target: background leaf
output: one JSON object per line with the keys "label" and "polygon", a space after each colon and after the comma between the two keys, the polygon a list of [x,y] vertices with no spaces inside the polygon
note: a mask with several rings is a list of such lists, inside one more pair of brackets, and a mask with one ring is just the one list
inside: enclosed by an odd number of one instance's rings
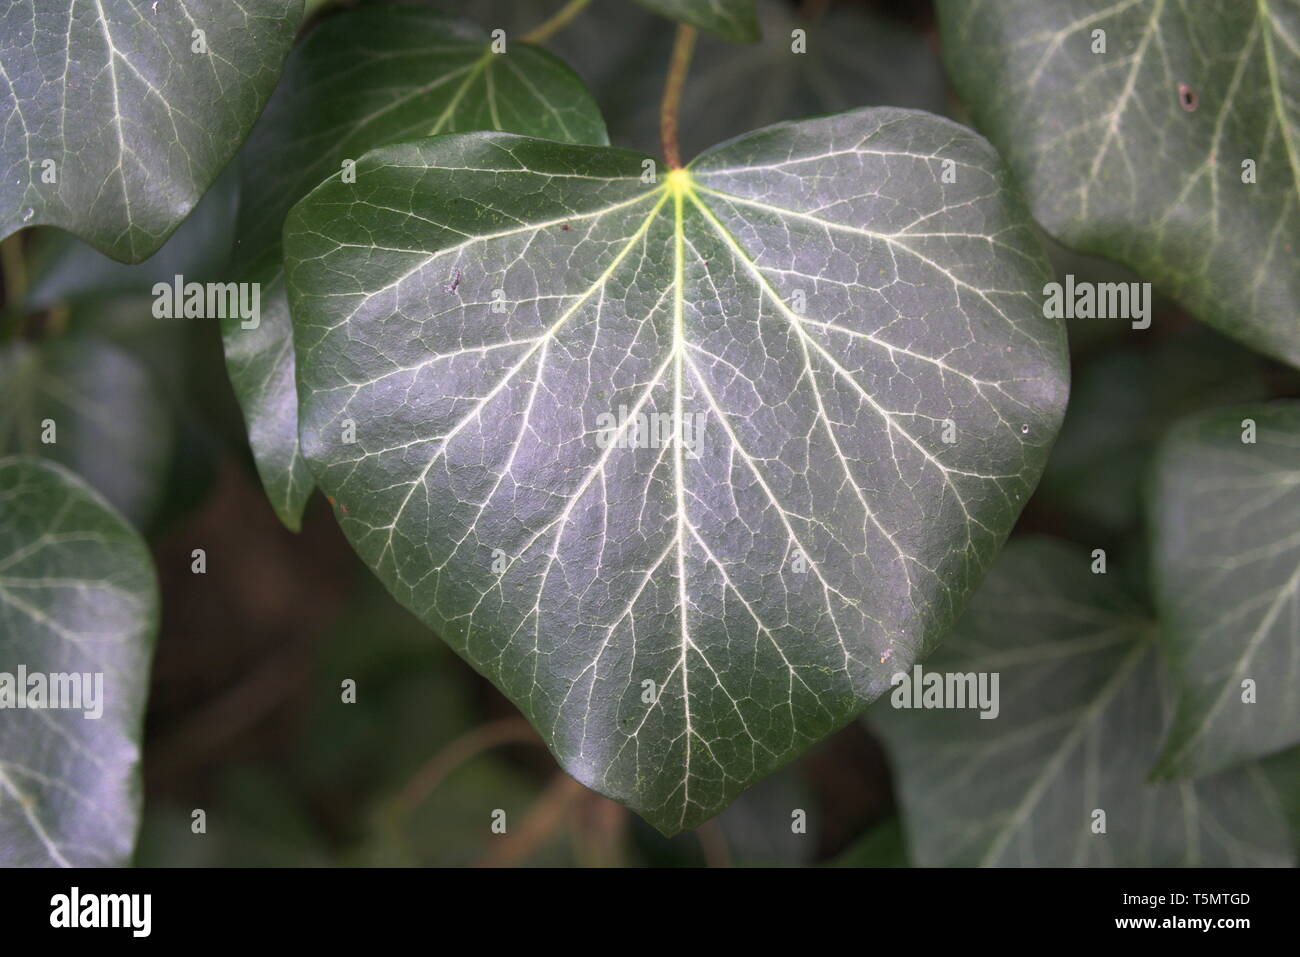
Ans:
{"label": "background leaf", "polygon": [[754,0],[637,0],[644,6],[670,19],[677,20],[717,34],[731,41],[744,43],[753,42],[759,39],[759,29]]}
{"label": "background leaf", "polygon": [[[1118,590],[1105,575],[1092,574],[1088,552],[1052,539],[1019,539],[1008,545],[943,648],[924,664],[926,672],[999,674],[999,715],[983,720],[976,709],[902,710],[884,698],[870,711],[870,722],[882,734],[892,758],[910,847],[919,866],[1213,866],[1284,865],[1292,863],[1279,794],[1257,770],[1241,769],[1193,782],[1154,785],[1145,780],[1172,708],[1172,695],[1158,652],[1155,627],[1135,601]],[[1105,811],[1106,833],[1092,833],[1094,810]]]}
{"label": "background leaf", "polygon": [[95,720],[73,710],[6,710],[0,725],[0,843],[6,866],[106,866],[126,863],[134,844],[139,812],[139,743],[157,616],[157,591],[148,551],[136,533],[78,478],[61,466],[31,458],[0,458],[0,671],[15,675],[20,664],[32,672],[103,672],[103,715]]}
{"label": "background leaf", "polygon": [[[1005,536],[1038,477],[1065,400],[1064,332],[1038,305],[1047,263],[989,145],[955,124],[924,114],[879,108],[770,127],[706,152],[690,168],[646,185],[642,154],[485,133],[434,138],[373,151],[359,165],[356,185],[329,179],[293,210],[285,228],[305,453],[353,545],[395,595],[522,707],[569,773],[672,833],[711,817],[740,791],[846,722],[886,687],[887,673],[937,643]],[[700,442],[621,443],[640,412],[698,421]],[[601,436],[601,417],[618,415],[625,426]],[[660,689],[652,708],[641,702],[644,679]],[[954,184],[940,181],[945,159],[959,171]]]}
{"label": "background leaf", "polygon": [[[1188,417],[1173,428],[1157,453],[1149,501],[1153,539],[1153,578],[1162,631],[1178,692],[1178,707],[1156,771],[1169,776],[1199,776],[1300,743],[1300,401],[1222,408]],[[1256,422],[1256,443],[1243,443],[1243,420]],[[1255,682],[1257,703],[1243,703],[1243,680]]]}
{"label": "background leaf", "polygon": [[[172,446],[172,412],[146,369],[132,354],[93,334],[37,342],[17,341],[0,348],[0,454],[17,453],[45,456],[74,470],[137,525],[143,525],[156,509],[169,466]],[[45,420],[53,420],[55,443],[44,444],[42,434]]]}
{"label": "background leaf", "polygon": [[387,7],[340,12],[315,28],[288,60],[283,80],[242,154],[243,180],[234,268],[240,280],[261,283],[261,321],[256,329],[244,329],[236,317],[223,323],[223,337],[231,381],[244,412],[256,464],[276,514],[295,531],[313,484],[299,448],[293,346],[281,261],[280,233],[286,211],[315,185],[374,146],[434,133],[491,128],[577,142],[604,143],[608,140],[599,111],[578,77],[551,54],[523,43],[507,43],[507,53],[493,54],[483,28],[429,11]]}
{"label": "background leaf", "polygon": [[[1268,392],[1263,359],[1207,328],[1189,323],[1168,335],[1133,333],[1130,343],[1096,356],[1074,375],[1070,403],[1061,432],[1036,495],[1111,534],[1138,528],[1142,509],[1142,485],[1157,442],[1182,414],[1209,406],[1264,398]],[[1091,320],[1078,320],[1071,329],[1087,325]]]}
{"label": "background leaf", "polygon": [[[981,0],[938,0],[944,55],[954,83],[978,126],[997,145],[1024,186],[1035,217],[1053,237],[1082,251],[1114,258],[1151,280],[1201,318],[1258,350],[1300,366],[1300,271],[1294,267],[1300,246],[1300,4],[1293,0],[1185,4],[1166,0],[1131,0],[1110,4],[1089,0]],[[1094,30],[1105,31],[1106,53],[1092,53]],[[1242,183],[1244,160],[1254,161],[1257,182]]]}
{"label": "background leaf", "polygon": [[[269,97],[302,15],[302,0],[155,0],[147,4],[133,0],[35,0],[7,5],[0,34],[0,111],[6,116],[0,144],[0,238],[26,226],[49,225],[64,228],[116,260],[137,263],[155,252],[194,206],[238,148]],[[45,182],[45,160],[53,160],[56,183]],[[192,52],[200,29],[206,52]]]}

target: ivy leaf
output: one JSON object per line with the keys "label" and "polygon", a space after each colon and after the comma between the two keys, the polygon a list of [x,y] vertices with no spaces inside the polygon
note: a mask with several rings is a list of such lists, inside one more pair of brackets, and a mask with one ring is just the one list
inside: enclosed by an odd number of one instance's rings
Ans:
{"label": "ivy leaf", "polygon": [[41,455],[71,468],[138,526],[147,522],[159,505],[171,460],[172,426],[168,404],[156,388],[148,370],[128,352],[93,334],[33,343],[20,340],[0,348],[0,454]]}
{"label": "ivy leaf", "polygon": [[30,0],[8,6],[0,39],[0,110],[5,116],[0,152],[0,238],[28,225],[60,226],[120,262],[139,262],[154,253],[191,210],[244,139],[270,95],[302,15],[302,0],[152,0]]}
{"label": "ivy leaf", "polygon": [[950,121],[912,111],[870,109],[769,127],[705,152],[688,168],[645,182],[654,161],[638,153],[490,133],[438,137],[376,150],[361,160],[355,185],[331,178],[295,207],[284,227],[297,354],[303,450],[356,550],[396,595],[523,710],[573,777],[636,810],[668,835],[714,815],[742,790],[844,724],[887,687],[888,674],[937,642],[1006,535],[1037,480],[1063,412],[1067,375],[1063,329],[1040,308],[1046,261],[989,145]]}
{"label": "ivy leaf", "polygon": [[637,0],[645,7],[667,18],[683,22],[717,34],[731,41],[745,43],[757,41],[760,36],[755,0]]}
{"label": "ivy leaf", "polygon": [[[34,458],[0,458],[0,682],[26,668],[29,691],[33,674],[102,674],[102,692],[95,707],[75,709],[14,709],[12,696],[0,722],[0,866],[98,866],[127,864],[138,827],[140,739],[151,654],[157,623],[157,591],[148,551],[139,536],[85,483],[61,466]],[[89,691],[97,682],[83,679],[81,686]],[[101,706],[100,717],[87,717]]]}
{"label": "ivy leaf", "polygon": [[79,300],[103,302],[106,295],[129,294],[149,295],[158,281],[172,282],[175,275],[202,282],[222,280],[232,250],[238,195],[238,171],[231,165],[220,175],[192,212],[156,253],[141,263],[127,265],[111,259],[60,229],[38,229],[32,243],[30,283],[21,306],[30,311],[48,309],[60,303]]}
{"label": "ivy leaf", "polygon": [[[1200,776],[1300,743],[1300,401],[1219,409],[1186,418],[1172,429],[1157,453],[1149,502],[1154,536],[1153,575],[1163,634],[1179,694],[1177,711],[1155,773],[1165,776]],[[1247,679],[1255,686],[1253,703],[1243,702]],[[1248,422],[1253,423],[1254,443],[1243,442]]]}
{"label": "ivy leaf", "polygon": [[1053,237],[1083,252],[1107,256],[1130,266],[1218,329],[1268,354],[1300,366],[1300,271],[1294,267],[1300,248],[1300,6],[1293,0],[1188,5],[1167,0],[1130,0],[1105,6],[1090,0],[980,2],[939,0],[944,55],[957,89],[1024,185],[1035,217]]}
{"label": "ivy leaf", "polygon": [[998,716],[988,721],[975,709],[910,710],[892,707],[893,693],[870,711],[871,724],[883,735],[897,778],[909,845],[918,866],[1205,866],[1284,865],[1294,862],[1281,797],[1255,765],[1193,782],[1150,784],[1146,779],[1172,705],[1155,635],[1155,624],[1103,574],[1093,574],[1088,552],[1052,539],[1025,539],[1009,544],[941,651],[925,663],[925,673],[998,675]]}
{"label": "ivy leaf", "polygon": [[257,328],[244,328],[237,317],[222,323],[228,372],[245,417],[257,469],[277,515],[296,531],[313,484],[299,448],[292,331],[283,281],[280,238],[284,217],[292,205],[323,179],[375,146],[434,133],[481,129],[503,129],[552,139],[599,144],[608,142],[601,114],[580,79],[550,54],[526,44],[508,42],[505,54],[492,53],[487,33],[475,25],[428,11],[387,7],[345,11],[322,22],[291,55],[279,87],[241,156],[243,173],[235,266],[239,280],[261,283],[261,317]]}

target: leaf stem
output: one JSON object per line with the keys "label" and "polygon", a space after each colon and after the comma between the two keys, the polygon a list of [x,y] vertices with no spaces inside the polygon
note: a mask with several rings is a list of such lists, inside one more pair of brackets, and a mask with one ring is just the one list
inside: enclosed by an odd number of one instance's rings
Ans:
{"label": "leaf stem", "polygon": [[678,124],[681,99],[685,81],[690,66],[696,39],[696,29],[686,24],[679,24],[677,28],[661,105],[660,120],[661,141],[665,160],[670,170],[681,169],[680,150],[678,136]]}
{"label": "leaf stem", "polygon": [[526,33],[520,38],[521,42],[536,44],[544,42],[565,26],[587,6],[590,0],[569,0],[569,2],[548,19]]}

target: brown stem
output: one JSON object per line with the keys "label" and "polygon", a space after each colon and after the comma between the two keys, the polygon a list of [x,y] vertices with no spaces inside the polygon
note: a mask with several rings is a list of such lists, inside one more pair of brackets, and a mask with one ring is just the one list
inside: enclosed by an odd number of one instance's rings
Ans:
{"label": "brown stem", "polygon": [[520,39],[523,43],[538,44],[544,42],[561,29],[584,9],[591,0],[571,0],[551,17],[523,35]]}
{"label": "brown stem", "polygon": [[453,770],[483,751],[506,743],[541,743],[537,734],[523,718],[506,718],[483,725],[468,732],[450,743],[419,768],[395,798],[393,804],[394,811],[401,816],[416,808]]}
{"label": "brown stem", "polygon": [[578,800],[589,793],[585,787],[563,772],[558,772],[526,813],[518,829],[503,838],[477,863],[478,867],[494,867],[513,866],[525,861],[547,841],[563,823],[567,814]]}
{"label": "brown stem", "polygon": [[661,140],[665,159],[670,170],[681,169],[680,150],[678,136],[678,123],[682,93],[692,57],[696,39],[695,27],[680,23],[677,28],[661,105]]}

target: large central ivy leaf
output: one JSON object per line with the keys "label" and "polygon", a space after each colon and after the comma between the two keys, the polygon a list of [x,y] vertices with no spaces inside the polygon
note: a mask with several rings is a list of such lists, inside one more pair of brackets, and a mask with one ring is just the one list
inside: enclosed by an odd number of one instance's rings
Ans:
{"label": "large central ivy leaf", "polygon": [[29,225],[48,224],[68,230],[115,259],[136,263],[153,254],[187,215],[242,142],[269,97],[302,15],[302,0],[14,0],[0,16],[0,237]]}
{"label": "large central ivy leaf", "polygon": [[1154,536],[1154,585],[1173,672],[1181,693],[1158,772],[1191,776],[1211,772],[1300,743],[1300,402],[1220,408],[1182,421],[1169,433],[1156,460],[1150,498]]}
{"label": "large central ivy leaf", "polygon": [[372,151],[359,165],[356,184],[330,179],[295,207],[286,224],[285,251],[298,357],[302,447],[322,488],[337,500],[349,540],[395,594],[522,707],[569,773],[672,833],[713,815],[742,789],[845,723],[888,686],[888,676],[939,640],[1030,495],[1062,416],[1067,378],[1063,330],[1040,307],[1046,263],[990,146],[968,130],[923,112],[871,109],[769,127],[706,152],[688,167],[646,183],[643,154],[487,133],[438,137]]}
{"label": "large central ivy leaf", "polygon": [[536,47],[508,40],[504,52],[493,52],[487,32],[476,25],[428,11],[384,7],[340,12],[319,25],[289,58],[281,84],[241,155],[242,183],[235,270],[241,280],[261,283],[261,317],[255,329],[234,318],[223,323],[223,341],[232,384],[244,412],[257,468],[278,516],[296,530],[313,484],[298,447],[292,335],[281,262],[280,233],[287,210],[320,181],[372,148],[399,140],[440,133],[480,129],[500,129],[558,140],[598,144],[608,143],[599,109],[579,78],[559,60]]}
{"label": "large central ivy leaf", "polygon": [[939,0],[943,50],[955,84],[971,108],[978,127],[993,139],[1023,183],[1035,216],[1054,237],[1084,252],[1115,258],[1161,286],[1198,316],[1260,351],[1300,366],[1300,271],[1294,267],[1300,251],[1300,7],[1298,0],[1225,0],[1197,3],[1162,0]]}
{"label": "large central ivy leaf", "polygon": [[[32,458],[0,458],[0,702],[6,702],[0,713],[0,866],[99,866],[125,864],[134,845],[139,813],[140,736],[157,615],[157,589],[147,548],[136,532],[81,480],[61,466]],[[55,700],[48,695],[56,686],[65,689]],[[15,708],[20,692],[27,707]],[[47,696],[36,697],[43,684]]]}

